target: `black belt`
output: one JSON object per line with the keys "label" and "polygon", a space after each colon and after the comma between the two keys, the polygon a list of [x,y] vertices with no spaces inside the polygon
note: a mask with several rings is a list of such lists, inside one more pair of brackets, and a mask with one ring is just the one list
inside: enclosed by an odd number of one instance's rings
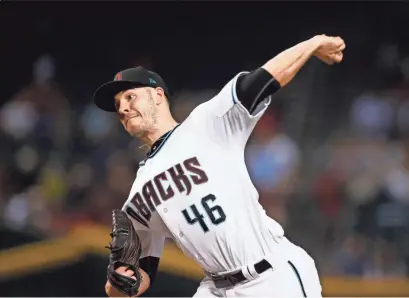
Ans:
{"label": "black belt", "polygon": [[[218,276],[211,275],[210,278],[214,281],[216,289],[217,288],[224,288],[235,285],[248,279],[243,275],[242,271],[240,271],[235,273]],[[259,262],[254,265],[255,271],[259,274],[260,274],[271,268],[272,268],[272,266],[267,260],[263,259],[263,260]]]}

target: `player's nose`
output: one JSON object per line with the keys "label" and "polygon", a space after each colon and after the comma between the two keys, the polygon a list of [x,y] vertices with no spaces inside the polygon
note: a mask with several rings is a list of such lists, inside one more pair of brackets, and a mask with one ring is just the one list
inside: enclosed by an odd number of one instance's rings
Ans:
{"label": "player's nose", "polygon": [[128,106],[126,102],[121,102],[120,107],[119,105],[118,111],[122,116],[126,116],[130,111],[130,109],[129,104]]}

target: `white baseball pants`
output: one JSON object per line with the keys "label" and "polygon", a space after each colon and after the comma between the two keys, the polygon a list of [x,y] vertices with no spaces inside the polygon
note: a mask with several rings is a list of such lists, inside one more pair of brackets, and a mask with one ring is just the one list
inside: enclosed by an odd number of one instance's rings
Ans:
{"label": "white baseball pants", "polygon": [[317,270],[314,261],[305,250],[289,241],[286,237],[282,237],[278,239],[279,253],[272,257],[264,257],[273,267],[251,280],[240,283],[232,287],[217,289],[212,280],[208,277],[203,279],[197,291],[193,297],[322,297],[322,290]]}

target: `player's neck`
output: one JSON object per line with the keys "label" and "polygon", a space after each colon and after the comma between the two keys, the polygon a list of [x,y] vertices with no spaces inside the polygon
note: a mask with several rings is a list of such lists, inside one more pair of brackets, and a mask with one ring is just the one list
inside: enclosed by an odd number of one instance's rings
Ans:
{"label": "player's neck", "polygon": [[166,121],[157,121],[161,123],[160,124],[156,125],[154,129],[144,136],[140,138],[144,143],[150,147],[161,137],[168,132],[177,126],[178,123],[172,118],[171,118]]}

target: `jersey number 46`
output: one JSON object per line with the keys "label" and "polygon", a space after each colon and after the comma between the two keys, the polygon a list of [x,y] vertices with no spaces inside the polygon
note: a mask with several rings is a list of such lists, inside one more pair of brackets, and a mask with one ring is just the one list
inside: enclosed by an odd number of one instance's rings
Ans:
{"label": "jersey number 46", "polygon": [[[223,210],[219,205],[215,205],[212,207],[209,206],[209,203],[214,202],[217,198],[212,194],[210,194],[202,198],[201,202],[201,206],[204,210],[207,216],[210,220],[213,225],[217,225],[225,221],[226,216]],[[187,209],[182,210],[182,213],[188,223],[192,225],[198,222],[205,233],[209,232],[209,228],[204,219],[205,217],[199,210],[195,203],[189,207],[193,213],[193,217],[190,216]]]}

